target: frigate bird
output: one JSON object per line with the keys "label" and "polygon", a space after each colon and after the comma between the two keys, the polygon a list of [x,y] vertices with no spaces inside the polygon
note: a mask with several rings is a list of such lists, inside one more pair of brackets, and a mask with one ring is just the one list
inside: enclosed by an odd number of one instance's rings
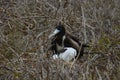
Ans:
{"label": "frigate bird", "polygon": [[84,48],[86,47],[90,47],[89,46],[85,44],[81,44],[79,41],[79,39],[78,39],[74,36],[65,30],[65,27],[62,25],[58,25],[54,31],[49,35],[49,37],[51,40],[51,45],[50,50],[54,51],[53,52],[53,58],[55,59],[56,58],[60,58],[66,61],[68,61],[73,60],[71,59],[78,57],[76,56],[80,57],[83,56],[84,52]]}

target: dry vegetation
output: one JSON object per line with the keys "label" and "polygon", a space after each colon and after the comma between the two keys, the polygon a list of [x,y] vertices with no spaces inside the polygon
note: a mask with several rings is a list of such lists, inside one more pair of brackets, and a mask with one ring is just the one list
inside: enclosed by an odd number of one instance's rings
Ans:
{"label": "dry vegetation", "polygon": [[[0,0],[0,80],[120,80],[120,0]],[[79,38],[81,42],[90,44],[92,46],[87,50],[90,54],[85,54],[82,58],[77,61],[69,63],[66,63],[60,60],[56,60],[56,61],[52,59],[50,54],[47,50],[50,44],[50,40],[48,40],[48,36],[50,33],[59,22],[62,22],[65,26],[65,28]]]}

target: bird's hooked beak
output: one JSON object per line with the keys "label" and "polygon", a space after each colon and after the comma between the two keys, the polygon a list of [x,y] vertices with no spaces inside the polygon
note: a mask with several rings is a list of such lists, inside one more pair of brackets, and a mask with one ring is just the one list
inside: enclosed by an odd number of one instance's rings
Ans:
{"label": "bird's hooked beak", "polygon": [[53,33],[49,35],[49,39],[53,37],[61,31],[57,29],[53,32]]}

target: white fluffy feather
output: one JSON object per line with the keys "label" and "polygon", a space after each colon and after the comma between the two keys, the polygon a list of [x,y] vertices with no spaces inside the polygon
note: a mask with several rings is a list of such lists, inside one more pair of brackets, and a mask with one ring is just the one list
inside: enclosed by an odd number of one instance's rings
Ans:
{"label": "white fluffy feather", "polygon": [[75,58],[76,54],[77,56],[77,51],[73,48],[69,47],[65,47],[64,49],[68,49],[67,50],[59,54],[60,55],[55,54],[53,55],[53,59],[58,59],[58,58],[68,62]]}

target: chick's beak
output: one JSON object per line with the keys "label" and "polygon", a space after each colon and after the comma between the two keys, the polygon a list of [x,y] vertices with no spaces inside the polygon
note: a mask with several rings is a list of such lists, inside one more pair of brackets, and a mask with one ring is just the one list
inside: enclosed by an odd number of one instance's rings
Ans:
{"label": "chick's beak", "polygon": [[48,38],[49,38],[49,39],[53,37],[60,32],[57,28],[52,34],[50,34]]}

